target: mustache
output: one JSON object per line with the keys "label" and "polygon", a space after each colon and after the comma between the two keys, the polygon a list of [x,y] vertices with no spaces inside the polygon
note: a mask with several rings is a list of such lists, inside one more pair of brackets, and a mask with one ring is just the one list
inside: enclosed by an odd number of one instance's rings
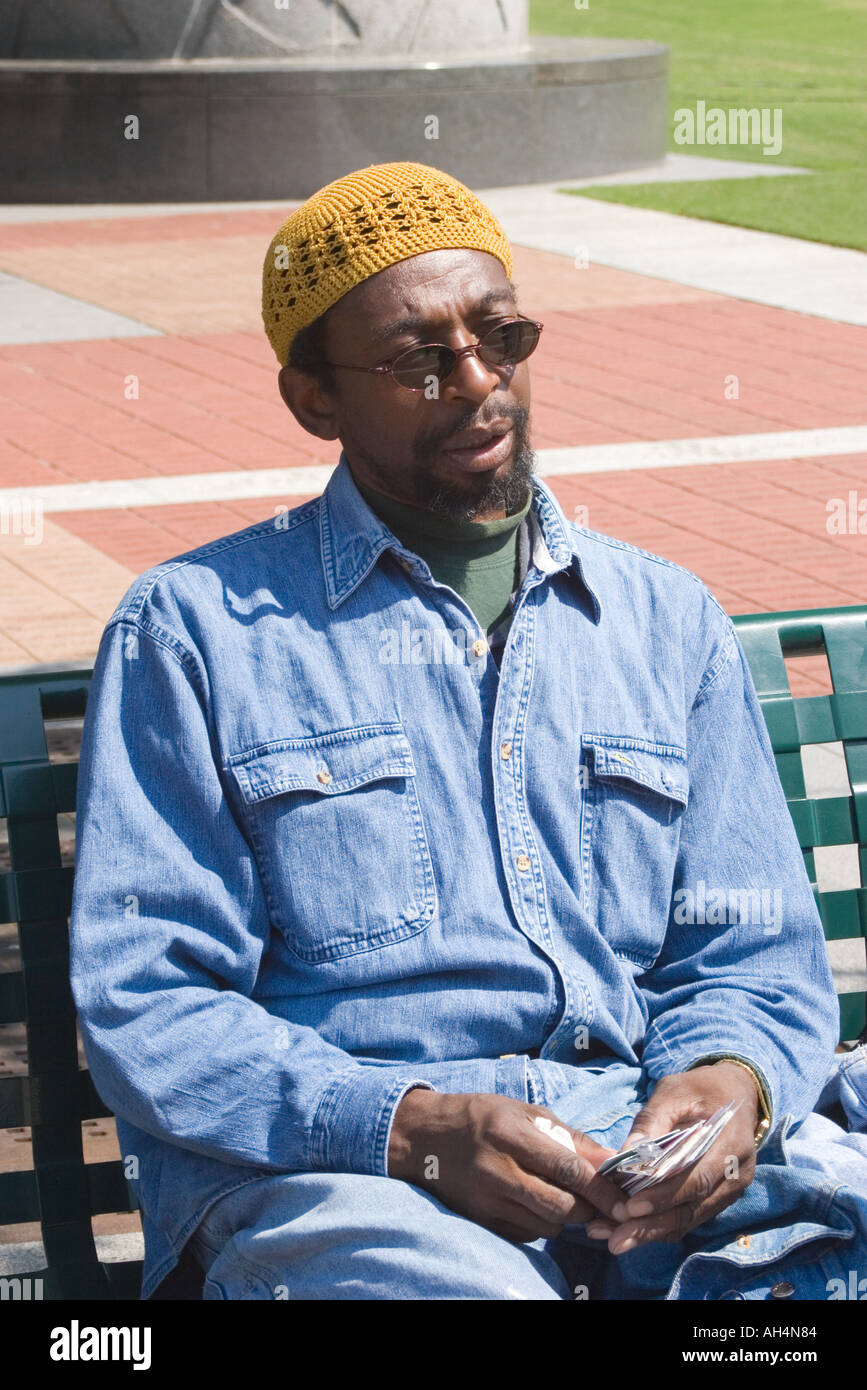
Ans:
{"label": "mustache", "polygon": [[503,405],[487,418],[478,418],[473,412],[469,412],[454,422],[446,429],[422,435],[416,441],[416,455],[422,457],[435,453],[444,441],[456,435],[475,430],[481,430],[507,419],[519,433],[526,429],[529,418],[529,409],[521,405]]}

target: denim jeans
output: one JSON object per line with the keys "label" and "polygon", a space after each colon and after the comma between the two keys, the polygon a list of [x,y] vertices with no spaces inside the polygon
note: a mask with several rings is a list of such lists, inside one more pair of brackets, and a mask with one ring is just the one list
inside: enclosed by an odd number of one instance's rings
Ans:
{"label": "denim jeans", "polygon": [[[192,1249],[206,1271],[205,1299],[629,1299],[766,1299],[791,1283],[795,1300],[827,1299],[832,1280],[867,1273],[867,1154],[863,1159],[861,1192],[809,1166],[793,1163],[785,1138],[774,1137],[762,1151],[755,1178],[745,1193],[715,1218],[676,1242],[650,1244],[618,1257],[611,1257],[604,1242],[589,1239],[583,1225],[567,1226],[559,1238],[516,1245],[450,1210],[426,1190],[387,1177],[333,1173],[273,1174],[250,1182],[214,1202],[192,1238]],[[530,1062],[531,1099],[609,1147],[620,1147],[647,1094],[641,1069],[618,1063],[578,1070],[552,1062]]]}

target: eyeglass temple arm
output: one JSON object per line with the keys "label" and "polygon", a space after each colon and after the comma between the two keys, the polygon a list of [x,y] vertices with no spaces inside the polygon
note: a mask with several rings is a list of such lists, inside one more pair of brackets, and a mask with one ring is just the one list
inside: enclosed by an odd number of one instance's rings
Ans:
{"label": "eyeglass temple arm", "polygon": [[322,363],[323,365],[341,367],[345,369],[360,371],[370,373],[387,373],[391,371],[391,364],[382,364],[371,367],[359,366],[355,364],[342,364],[330,361]]}

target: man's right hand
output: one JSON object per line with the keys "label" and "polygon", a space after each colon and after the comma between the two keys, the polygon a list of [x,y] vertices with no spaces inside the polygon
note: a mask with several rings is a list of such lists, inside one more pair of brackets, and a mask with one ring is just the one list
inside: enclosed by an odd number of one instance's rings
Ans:
{"label": "man's right hand", "polygon": [[602,1213],[612,1218],[614,1206],[623,1202],[623,1192],[608,1180],[594,1175],[600,1163],[614,1152],[566,1125],[576,1147],[576,1155],[534,1125],[534,1116],[544,1116],[562,1126],[562,1122],[549,1110],[506,1097],[484,1094],[444,1094],[417,1087],[404,1095],[394,1117],[388,1151],[388,1175],[424,1188],[451,1209],[511,1241],[523,1242],[558,1236],[565,1224],[587,1222]]}

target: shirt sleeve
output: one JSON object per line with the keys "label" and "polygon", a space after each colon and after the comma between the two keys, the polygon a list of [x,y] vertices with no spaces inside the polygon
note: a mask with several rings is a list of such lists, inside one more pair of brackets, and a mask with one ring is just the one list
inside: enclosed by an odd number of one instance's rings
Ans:
{"label": "shirt sleeve", "polygon": [[789,1112],[799,1123],[813,1108],[831,1064],[839,1030],[839,1011],[818,911],[777,770],[767,730],[746,658],[730,619],[719,610],[726,629],[691,709],[688,727],[689,800],[682,821],[668,928],[660,957],[640,983],[649,1011],[642,1062],[652,1080],[686,1069],[703,1058],[735,1055],[750,1063],[764,1083],[774,1120]]}
{"label": "shirt sleeve", "polygon": [[209,716],[205,680],[194,657],[170,634],[143,622],[120,619],[108,625],[100,644],[83,733],[79,777],[75,876],[70,930],[72,986],[88,1063],[98,1092],[117,1115],[154,1136],[222,1161],[289,1171],[327,1170],[386,1175],[389,1134],[395,1110],[408,1088],[431,1085],[408,1069],[366,1067],[307,1027],[271,1014],[251,997],[271,928],[262,889],[251,854],[224,793]]}

